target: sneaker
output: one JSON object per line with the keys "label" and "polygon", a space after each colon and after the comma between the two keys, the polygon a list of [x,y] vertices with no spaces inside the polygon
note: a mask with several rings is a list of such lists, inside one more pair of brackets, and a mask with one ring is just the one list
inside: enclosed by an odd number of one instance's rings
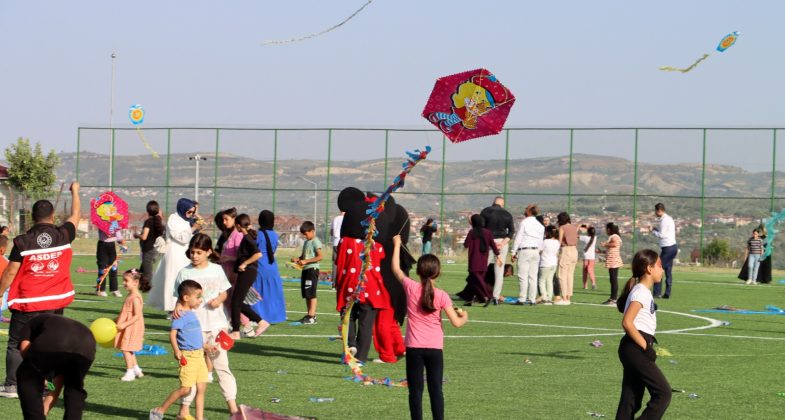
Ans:
{"label": "sneaker", "polygon": [[5,384],[1,386],[0,387],[0,397],[9,398],[18,398],[17,387],[18,386],[14,385]]}
{"label": "sneaker", "polygon": [[135,371],[131,370],[132,371],[127,371],[120,379],[121,381],[126,382],[134,381],[136,379],[136,375]]}
{"label": "sneaker", "polygon": [[602,305],[609,306],[616,306],[617,302],[615,299],[609,299],[602,303]]}
{"label": "sneaker", "polygon": [[150,410],[149,415],[149,420],[163,420],[164,418],[164,413],[160,412],[155,408]]}
{"label": "sneaker", "polygon": [[565,300],[558,300],[554,302],[553,301],[553,305],[569,305],[569,303]]}
{"label": "sneaker", "polygon": [[213,383],[214,381],[214,379],[213,372],[208,372],[208,377],[207,382],[209,383]]}
{"label": "sneaker", "polygon": [[96,295],[102,297],[106,297],[108,296],[106,292],[104,291],[98,291],[97,290]]}
{"label": "sneaker", "polygon": [[116,297],[121,297],[123,296],[121,292],[118,290],[116,290],[112,292],[112,295]]}
{"label": "sneaker", "polygon": [[388,363],[378,358],[372,360],[373,363],[381,364],[385,364]]}
{"label": "sneaker", "polygon": [[303,317],[299,322],[304,325],[312,325],[317,323],[316,318],[317,317],[312,317],[307,315]]}
{"label": "sneaker", "polygon": [[250,323],[247,324],[241,327],[241,333],[246,336],[253,336],[254,334],[254,326]]}
{"label": "sneaker", "polygon": [[591,290],[597,290],[597,285],[592,285],[591,288]]}
{"label": "sneaker", "polygon": [[134,373],[137,378],[140,378],[144,376],[144,374],[140,367],[136,366],[134,369]]}

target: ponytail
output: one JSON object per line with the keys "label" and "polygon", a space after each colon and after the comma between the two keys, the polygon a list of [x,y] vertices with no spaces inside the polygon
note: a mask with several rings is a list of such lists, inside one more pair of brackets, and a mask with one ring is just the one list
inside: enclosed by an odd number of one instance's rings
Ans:
{"label": "ponytail", "polygon": [[637,285],[639,281],[639,277],[631,277],[626,283],[616,303],[617,308],[619,312],[624,313],[626,302],[631,292],[635,285]]}
{"label": "ponytail", "polygon": [[596,235],[596,231],[594,227],[590,227],[586,230],[589,235],[589,240],[584,250],[584,252],[588,252],[595,244]]}
{"label": "ponytail", "polygon": [[638,284],[640,280],[646,273],[647,269],[655,264],[659,258],[659,255],[655,251],[648,249],[644,249],[639,251],[634,255],[631,266],[632,272],[632,276],[627,282],[620,296],[616,303],[618,311],[624,313],[627,300],[634,286]]}
{"label": "ponytail", "polygon": [[436,309],[434,306],[434,290],[430,279],[426,279],[422,278],[421,281],[422,289],[422,293],[420,299],[420,306],[423,311],[427,313],[433,313]]}
{"label": "ponytail", "polygon": [[422,287],[422,292],[419,303],[422,310],[427,313],[432,313],[436,311],[434,304],[434,289],[432,283],[440,274],[440,261],[435,255],[429,254],[425,254],[420,257],[417,262],[417,271]]}
{"label": "ponytail", "polygon": [[257,232],[253,229],[250,217],[247,214],[243,213],[236,217],[235,222],[235,227],[239,232],[240,228],[241,228],[246,230],[247,234],[252,241],[256,241],[257,237]]}

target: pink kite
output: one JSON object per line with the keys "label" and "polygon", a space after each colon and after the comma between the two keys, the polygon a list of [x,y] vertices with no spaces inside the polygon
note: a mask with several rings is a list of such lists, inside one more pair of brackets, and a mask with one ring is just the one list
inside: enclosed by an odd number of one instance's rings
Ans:
{"label": "pink kite", "polygon": [[91,222],[100,230],[109,235],[114,235],[118,229],[126,229],[128,226],[128,207],[127,203],[113,192],[108,191],[90,200],[90,212]]}
{"label": "pink kite", "polygon": [[452,142],[456,143],[479,137],[497,134],[502,130],[515,99],[511,91],[501,84],[491,72],[485,69],[478,69],[440,78],[436,82],[434,88],[424,109],[422,115],[443,132]]}

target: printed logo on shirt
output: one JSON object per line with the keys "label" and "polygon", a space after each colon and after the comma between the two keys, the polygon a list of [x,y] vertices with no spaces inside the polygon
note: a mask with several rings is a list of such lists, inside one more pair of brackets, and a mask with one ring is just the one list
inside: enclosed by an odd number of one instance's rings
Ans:
{"label": "printed logo on shirt", "polygon": [[47,265],[47,269],[50,271],[57,271],[59,267],[59,262],[55,259],[53,260],[51,260]]}
{"label": "printed logo on shirt", "polygon": [[52,237],[47,233],[45,232],[40,234],[39,234],[37,238],[36,239],[37,244],[42,248],[49,248],[51,245],[53,241]]}
{"label": "printed logo on shirt", "polygon": [[44,268],[44,264],[40,262],[36,262],[31,265],[31,271],[37,273],[43,270]]}

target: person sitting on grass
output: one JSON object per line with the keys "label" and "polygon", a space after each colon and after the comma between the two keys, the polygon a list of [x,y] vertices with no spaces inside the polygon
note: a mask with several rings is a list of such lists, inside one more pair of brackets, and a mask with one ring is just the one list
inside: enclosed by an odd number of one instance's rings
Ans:
{"label": "person sitting on grass", "polygon": [[196,420],[204,420],[204,405],[205,395],[208,379],[208,372],[204,354],[204,345],[200,323],[194,311],[202,305],[202,287],[198,282],[191,280],[184,280],[178,287],[178,304],[189,310],[180,313],[180,317],[172,321],[170,333],[170,339],[175,359],[179,361],[179,371],[180,387],[171,392],[162,405],[151,410],[149,420],[162,420],[168,408],[179,399],[189,395],[192,386],[196,386],[195,404],[196,408]]}

